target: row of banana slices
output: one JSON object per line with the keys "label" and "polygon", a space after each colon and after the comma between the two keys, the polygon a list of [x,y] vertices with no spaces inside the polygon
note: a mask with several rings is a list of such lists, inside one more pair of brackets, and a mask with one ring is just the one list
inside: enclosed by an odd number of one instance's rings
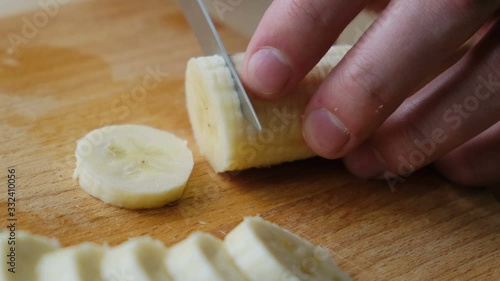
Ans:
{"label": "row of banana slices", "polygon": [[[59,243],[55,240],[23,232],[17,233],[15,259],[12,263],[9,241],[9,233],[1,233],[0,280],[45,281],[180,281],[222,280],[227,281],[271,281],[284,280],[288,281],[309,280],[351,280],[347,273],[343,272],[330,257],[328,252],[325,248],[314,246],[309,242],[290,232],[259,217],[248,217],[227,235],[224,241],[204,232],[195,232],[186,239],[168,249],[159,241],[146,237],[135,238],[113,248],[87,243],[61,249]],[[11,272],[13,266],[15,273]]]}

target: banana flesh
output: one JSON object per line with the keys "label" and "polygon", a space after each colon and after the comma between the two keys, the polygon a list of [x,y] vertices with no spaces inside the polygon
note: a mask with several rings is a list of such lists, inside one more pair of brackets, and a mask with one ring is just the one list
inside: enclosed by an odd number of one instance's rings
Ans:
{"label": "banana flesh", "polygon": [[34,235],[24,231],[18,231],[15,236],[15,240],[10,239],[10,233],[4,232],[0,234],[0,280],[9,281],[37,281],[36,268],[39,261],[43,255],[54,251],[60,247],[58,242],[53,239],[49,239],[42,236]]}
{"label": "banana flesh", "polygon": [[329,280],[346,281],[351,280],[349,276],[341,270],[330,257],[326,249],[312,245],[311,243],[288,231],[259,217],[248,217],[227,235],[224,242],[226,248],[236,264],[247,277],[250,281],[295,280],[307,280],[316,281]]}
{"label": "banana flesh", "polygon": [[248,281],[238,269],[237,269],[232,260],[224,248],[222,241],[207,233],[199,232],[195,232],[183,241],[171,248],[167,256],[166,263],[175,281],[196,281],[200,280],[223,281]]}
{"label": "banana flesh", "polygon": [[[281,99],[273,101],[265,101],[249,96],[263,129],[260,133],[244,118],[231,75],[222,57],[218,56],[212,56],[193,58],[188,61],[185,84],[186,100],[187,108],[195,139],[201,153],[216,172],[222,172],[267,166],[308,158],[314,156],[313,152],[308,148],[302,137],[301,121],[306,104],[324,79],[333,68],[344,56],[351,47],[346,45],[332,46],[329,51],[291,94]],[[241,66],[244,54],[238,54],[231,57],[237,69]]]}
{"label": "banana flesh", "polygon": [[154,240],[149,237],[141,237],[132,239],[114,248],[109,249],[105,254],[102,263],[102,273],[104,280],[108,281],[119,280],[150,281],[155,281],[159,280],[166,281],[170,281],[171,279],[163,263],[167,250],[165,246],[161,242]]}
{"label": "banana flesh", "polygon": [[77,142],[76,154],[77,166],[73,177],[78,177],[81,188],[93,196],[109,204],[126,208],[136,209],[160,207],[181,197],[186,184],[194,165],[192,153],[187,146],[187,142],[180,139],[168,132],[140,125],[116,125],[93,130]]}
{"label": "banana flesh", "polygon": [[90,243],[84,243],[82,244],[52,252],[43,256],[38,264],[37,269],[39,277],[39,281],[105,281],[101,276],[100,264],[104,251],[103,247]]}

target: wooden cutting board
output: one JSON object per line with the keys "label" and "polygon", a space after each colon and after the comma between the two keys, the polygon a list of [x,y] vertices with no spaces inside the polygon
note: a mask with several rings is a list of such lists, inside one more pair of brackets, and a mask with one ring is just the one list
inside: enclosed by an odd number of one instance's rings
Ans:
{"label": "wooden cutting board", "polygon": [[[193,139],[185,108],[183,85],[186,60],[202,53],[175,2],[163,0],[125,1],[114,0],[100,1],[85,1],[59,6],[55,14],[46,17],[33,11],[0,19],[0,87],[0,221],[7,227],[7,182],[8,166],[16,169],[16,225],[18,229],[58,238],[66,246],[86,241],[115,245],[135,236],[149,235],[171,245],[183,239],[191,232],[201,230],[209,232],[221,238],[245,217],[257,214],[329,249],[339,264],[357,280],[500,280],[500,205],[488,191],[460,187],[449,183],[430,170],[419,172],[391,190],[386,183],[359,180],[350,175],[339,162],[314,159],[262,169],[252,169],[236,175],[215,174],[199,153]],[[184,195],[178,202],[160,209],[140,211],[132,211],[109,206],[83,192],[73,178],[75,141],[92,129],[108,124],[139,123],[170,131],[188,140],[195,157],[195,167]],[[132,98],[131,93],[150,72],[157,72],[160,82],[142,98]],[[220,26],[226,44],[231,52],[243,51],[249,41]],[[19,45],[13,50],[10,41],[15,37]],[[35,20],[38,25],[32,31],[27,25]]]}

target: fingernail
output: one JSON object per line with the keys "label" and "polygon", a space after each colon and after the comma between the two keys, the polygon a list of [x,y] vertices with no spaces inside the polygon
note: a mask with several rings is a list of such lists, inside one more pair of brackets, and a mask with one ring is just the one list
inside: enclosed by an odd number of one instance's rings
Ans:
{"label": "fingernail", "polygon": [[280,93],[284,89],[290,78],[292,69],[290,65],[278,49],[271,48],[263,48],[252,55],[249,61],[247,70],[249,86],[259,93],[266,95],[272,95]]}
{"label": "fingernail", "polygon": [[344,157],[343,160],[345,165],[351,173],[360,178],[366,179],[377,178],[383,175],[386,169],[385,167],[386,165],[379,152],[374,149],[371,145],[365,143],[361,145],[355,150],[349,154]]}
{"label": "fingernail", "polygon": [[344,124],[331,112],[323,108],[312,111],[306,118],[304,124],[304,138],[312,149],[321,156],[327,158],[335,158],[349,140],[350,135]]}

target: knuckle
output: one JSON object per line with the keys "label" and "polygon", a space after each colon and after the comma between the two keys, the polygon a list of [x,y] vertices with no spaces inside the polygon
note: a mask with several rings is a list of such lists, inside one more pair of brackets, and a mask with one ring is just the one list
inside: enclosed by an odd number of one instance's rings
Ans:
{"label": "knuckle", "polygon": [[[389,101],[383,94],[386,87],[386,84],[380,76],[376,74],[377,69],[373,67],[374,63],[371,63],[372,59],[365,55],[363,56],[358,55],[358,57],[346,65],[345,71],[342,71],[339,76],[338,84],[345,92],[345,94],[350,96],[354,102],[363,103],[370,109],[376,110],[375,109],[382,105],[386,105]],[[363,61],[363,63],[359,63],[359,61]]]}
{"label": "knuckle", "polygon": [[305,26],[312,26],[315,28],[328,29],[328,22],[322,11],[325,11],[325,7],[321,7],[321,3],[325,1],[318,1],[296,0],[291,0],[289,6],[289,11],[291,16],[300,20],[304,20]]}
{"label": "knuckle", "polygon": [[389,140],[392,144],[386,154],[389,155],[385,158],[387,163],[388,169],[392,171],[398,171],[398,174],[403,174],[406,172],[402,172],[405,168],[414,171],[419,169],[425,166],[435,158],[435,154],[439,149],[437,146],[429,137],[421,123],[412,118],[406,116],[402,116],[403,122],[394,130],[395,134]]}
{"label": "knuckle", "polygon": [[405,112],[396,112],[387,122],[388,126],[383,127],[376,132],[377,143],[379,147],[383,148],[381,151],[384,161],[388,170],[403,176],[414,171],[426,166],[438,157],[442,150],[441,143],[437,142],[432,136],[432,132],[436,130],[435,122],[431,120],[424,120],[416,114]]}
{"label": "knuckle", "polygon": [[437,122],[433,122],[429,121],[424,123],[422,116],[418,116],[410,112],[404,116],[401,116],[404,120],[403,124],[405,129],[402,131],[405,140],[412,145],[413,148],[416,148],[415,140],[426,140],[431,138],[430,133],[433,129],[437,128],[436,125]]}

